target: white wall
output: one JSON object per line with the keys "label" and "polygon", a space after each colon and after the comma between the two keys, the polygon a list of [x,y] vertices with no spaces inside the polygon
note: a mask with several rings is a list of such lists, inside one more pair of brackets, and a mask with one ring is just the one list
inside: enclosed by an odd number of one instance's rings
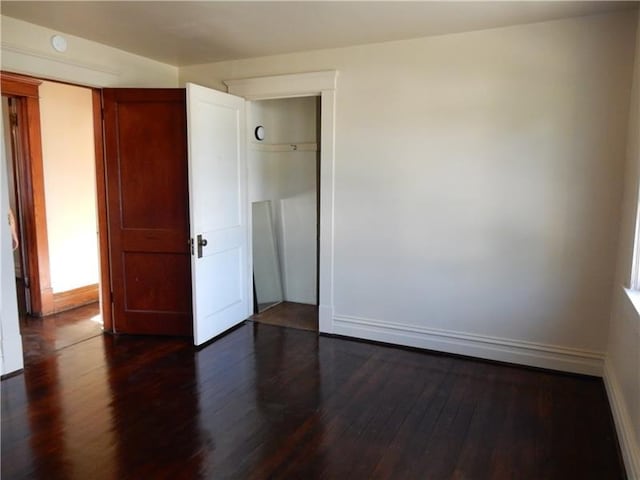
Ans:
{"label": "white wall", "polygon": [[[611,316],[605,375],[605,379],[628,474],[630,478],[640,478],[640,310],[640,292],[629,292],[631,298],[624,289],[630,285],[631,267],[633,259],[633,246],[638,200],[638,186],[640,175],[640,32],[636,31],[635,66],[626,156],[624,193],[617,268],[613,291],[614,298]],[[638,29],[640,29],[640,13],[638,19]],[[636,300],[635,306],[630,299]]]}
{"label": "white wall", "polygon": [[[249,148],[248,154],[249,176],[249,196],[251,202],[266,200],[271,200],[280,262],[285,300],[298,303],[317,304],[317,176],[316,167],[317,153],[313,151],[267,152]],[[254,131],[257,125],[265,126],[266,135],[263,144],[317,143],[316,116],[316,97],[304,97],[250,102],[250,132]]]}
{"label": "white wall", "polygon": [[12,249],[12,239],[8,221],[9,205],[7,166],[9,147],[5,142],[4,130],[10,128],[5,123],[5,116],[2,115],[2,141],[0,169],[0,309],[0,375],[4,375],[23,368],[22,346],[19,328],[14,265]]}
{"label": "white wall", "polygon": [[0,19],[2,32],[1,51],[1,62],[2,70],[17,73],[27,74],[46,79],[66,81],[80,85],[104,87],[177,87],[178,68],[84,39],[62,33],[69,43],[66,53],[57,53],[50,45],[51,36],[60,32],[8,17],[2,15]]}
{"label": "white wall", "polygon": [[54,294],[99,283],[99,255],[97,233],[95,159],[93,122],[92,93],[90,89],[51,82],[43,82],[39,87],[45,195],[51,283]]}
{"label": "white wall", "polygon": [[623,12],[429,38],[184,67],[180,69],[180,79],[223,89],[222,80],[299,72],[338,69],[336,100],[334,275],[334,332],[556,368],[600,374],[605,350],[616,252],[634,46],[635,12]]}

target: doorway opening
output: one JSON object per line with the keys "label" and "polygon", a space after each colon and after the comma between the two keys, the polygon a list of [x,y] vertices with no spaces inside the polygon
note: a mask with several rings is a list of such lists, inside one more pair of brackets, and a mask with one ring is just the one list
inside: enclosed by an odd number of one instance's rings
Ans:
{"label": "doorway opening", "polygon": [[321,104],[319,95],[253,101],[248,104],[249,146],[247,153],[249,182],[248,192],[251,209],[251,228],[254,301],[253,321],[307,330],[318,331],[320,202],[320,148]]}
{"label": "doorway opening", "polygon": [[19,315],[23,316],[32,311],[28,280],[28,253],[24,247],[23,240],[26,236],[25,218],[22,214],[22,200],[24,193],[21,189],[23,181],[18,180],[24,177],[24,173],[20,168],[24,163],[24,154],[21,142],[22,136],[19,127],[19,101],[17,97],[2,96],[2,114],[4,157],[6,161],[6,171],[8,183],[9,210],[12,235],[12,242],[17,301]]}
{"label": "doorway opening", "polygon": [[19,323],[25,363],[38,359],[64,347],[104,333],[100,303],[101,259],[98,234],[97,177],[97,152],[101,150],[101,132],[95,132],[96,92],[89,88],[3,73],[3,87],[8,82],[28,84],[34,88],[28,92],[3,88],[2,100],[4,158],[7,177],[9,206],[15,220],[14,262]]}

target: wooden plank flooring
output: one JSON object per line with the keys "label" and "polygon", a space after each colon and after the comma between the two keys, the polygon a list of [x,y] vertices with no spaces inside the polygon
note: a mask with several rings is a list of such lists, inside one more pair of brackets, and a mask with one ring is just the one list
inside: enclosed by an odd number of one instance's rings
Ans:
{"label": "wooden plank flooring", "polygon": [[28,364],[23,374],[2,381],[2,478],[145,479],[219,479],[370,479],[619,479],[623,477],[606,396],[601,379],[557,374],[325,337],[306,331],[249,322],[199,351],[187,341],[163,338],[98,336],[65,348]]}
{"label": "wooden plank flooring", "polygon": [[43,317],[20,316],[20,329],[22,337],[25,364],[39,361],[58,350],[93,337],[101,335],[103,331],[102,320],[100,314],[100,307],[98,301],[84,306]]}

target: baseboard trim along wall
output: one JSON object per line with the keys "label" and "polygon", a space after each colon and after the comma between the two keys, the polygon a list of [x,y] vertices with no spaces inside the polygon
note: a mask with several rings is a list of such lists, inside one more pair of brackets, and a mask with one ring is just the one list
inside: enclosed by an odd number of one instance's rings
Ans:
{"label": "baseboard trim along wall", "polygon": [[56,313],[92,303],[99,300],[99,284],[93,284],[86,286],[77,288],[72,290],[56,293],[53,294],[54,311]]}
{"label": "baseboard trim along wall", "polygon": [[587,375],[602,376],[605,356],[603,352],[585,350],[513,340],[454,331],[428,328],[341,315],[334,315],[332,333],[352,337],[469,356],[486,359]]}
{"label": "baseboard trim along wall", "polygon": [[609,361],[610,360],[606,360],[604,366],[604,374],[603,378],[613,416],[618,438],[618,442],[622,453],[627,475],[629,479],[640,479],[640,447],[637,443],[634,433],[634,427],[629,414],[615,373]]}

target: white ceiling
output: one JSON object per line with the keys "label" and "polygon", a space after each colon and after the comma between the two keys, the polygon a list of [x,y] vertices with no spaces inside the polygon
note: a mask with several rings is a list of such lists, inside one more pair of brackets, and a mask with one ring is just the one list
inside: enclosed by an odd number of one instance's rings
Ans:
{"label": "white ceiling", "polygon": [[4,1],[0,2],[0,11],[4,15],[105,44],[173,65],[184,65],[379,42],[482,29],[599,13],[607,11],[637,8],[638,2],[577,1],[539,2],[518,1],[508,2],[461,1],[455,2],[402,2],[398,1],[376,2],[267,2],[163,2],[153,1],[131,2]]}

